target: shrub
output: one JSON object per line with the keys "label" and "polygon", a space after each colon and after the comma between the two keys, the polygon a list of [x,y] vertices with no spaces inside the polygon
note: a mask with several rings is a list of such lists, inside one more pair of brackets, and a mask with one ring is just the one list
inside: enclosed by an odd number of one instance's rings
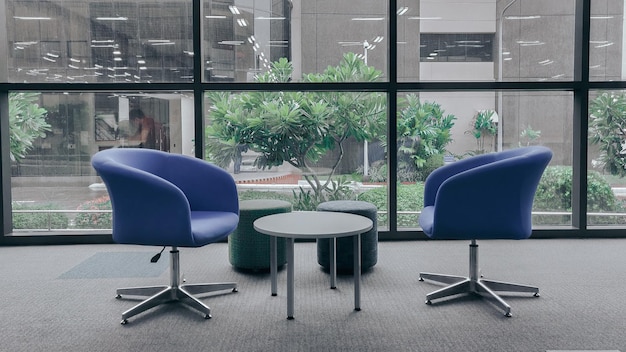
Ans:
{"label": "shrub", "polygon": [[[54,229],[67,229],[69,224],[69,219],[64,213],[42,213],[38,212],[26,213],[17,213],[13,213],[13,229],[29,229],[33,230]],[[15,202],[11,205],[13,210],[50,210],[59,209],[60,207],[54,204],[32,205],[27,205]]]}
{"label": "shrub", "polygon": [[446,146],[452,141],[451,130],[454,125],[455,115],[446,114],[439,104],[426,101],[422,103],[416,94],[409,94],[398,102],[401,109],[398,113],[397,124],[398,146],[398,177],[401,182],[423,181],[436,168],[443,165],[443,156],[446,151]]}
{"label": "shrub", "polygon": [[[536,192],[534,203],[534,209],[542,211],[553,211],[570,212],[572,208],[571,205],[572,183],[572,168],[565,166],[550,166],[545,170]],[[605,180],[603,176],[597,172],[593,171],[589,171],[587,178],[587,212],[619,212],[623,211],[623,207],[621,203],[614,194],[609,183]],[[626,223],[625,219],[615,216],[588,216],[588,223],[591,225],[608,224],[622,224]],[[535,218],[536,224],[552,224],[561,225],[565,223],[569,223],[569,216],[561,216],[559,217],[542,215]]]}
{"label": "shrub", "polygon": [[592,161],[592,165],[602,167],[603,170],[613,175],[626,176],[626,154],[624,153],[626,145],[626,139],[624,133],[624,126],[626,123],[626,95],[611,92],[602,94],[590,102],[589,111],[589,141],[599,147],[600,155]]}
{"label": "shrub", "polygon": [[[90,212],[88,213],[79,213],[75,219],[75,227],[82,229],[107,229],[112,228],[112,214],[109,212]],[[77,210],[108,210],[112,209],[109,196],[107,195],[83,203],[78,206]]]}
{"label": "shrub", "polygon": [[[418,215],[415,213],[419,211],[423,208],[423,199],[424,187],[422,182],[411,184],[402,184],[398,185],[397,194],[398,200],[397,204],[399,212],[411,212],[407,214],[398,214],[398,227],[418,227]],[[358,200],[370,202],[376,206],[379,212],[387,210],[387,186],[367,191],[359,195]],[[379,225],[388,225],[388,218],[387,214],[379,214],[378,219]]]}
{"label": "shrub", "polygon": [[246,200],[266,199],[281,200],[286,201],[292,203],[294,198],[289,194],[269,191],[263,191],[247,190],[239,193],[239,201]]}

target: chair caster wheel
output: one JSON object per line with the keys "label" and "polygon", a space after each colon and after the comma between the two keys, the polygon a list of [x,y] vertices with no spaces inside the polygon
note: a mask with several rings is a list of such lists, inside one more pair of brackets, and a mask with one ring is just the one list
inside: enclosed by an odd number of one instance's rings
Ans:
{"label": "chair caster wheel", "polygon": [[119,294],[117,294],[115,298],[117,299],[121,299],[123,297]]}
{"label": "chair caster wheel", "polygon": [[510,312],[506,312],[508,313],[505,313],[505,317],[512,317],[512,314]]}
{"label": "chair caster wheel", "polygon": [[204,317],[204,319],[210,319],[213,317],[209,314],[206,314]]}
{"label": "chair caster wheel", "polygon": [[121,321],[121,325],[127,325],[128,324],[128,320],[126,319],[124,319]]}
{"label": "chair caster wheel", "polygon": [[238,289],[237,288],[233,288],[232,291],[234,293],[238,292]]}
{"label": "chair caster wheel", "polygon": [[534,294],[534,297],[540,297],[540,295],[538,292]]}
{"label": "chair caster wheel", "polygon": [[422,282],[425,280],[421,277],[419,277],[418,281]]}
{"label": "chair caster wheel", "polygon": [[432,304],[431,300],[427,300],[426,299],[425,304],[430,305]]}

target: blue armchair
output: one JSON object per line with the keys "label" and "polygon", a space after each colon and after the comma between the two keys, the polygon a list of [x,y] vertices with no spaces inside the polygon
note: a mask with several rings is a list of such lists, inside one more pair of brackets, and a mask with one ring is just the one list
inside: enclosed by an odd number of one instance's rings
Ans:
{"label": "blue armchair", "polygon": [[539,288],[531,286],[484,279],[478,274],[478,250],[477,239],[528,239],[532,233],[531,212],[535,192],[541,177],[552,157],[552,153],[548,148],[540,146],[532,146],[495,153],[484,154],[461,160],[437,169],[429,175],[425,183],[424,207],[418,220],[425,234],[433,239],[470,240],[469,277],[420,272],[420,281],[429,280],[450,285],[427,295],[426,303],[431,305],[433,300],[464,293],[475,294],[492,298],[494,303],[503,310],[506,316],[511,316],[511,307],[495,292],[527,292],[539,297]]}
{"label": "blue armchair", "polygon": [[237,291],[237,283],[193,284],[180,284],[179,247],[201,247],[224,239],[237,227],[239,219],[239,205],[235,182],[227,172],[216,166],[195,158],[148,149],[118,148],[97,152],[92,159],[92,164],[107,187],[112,204],[113,220],[113,240],[118,243],[127,244],[170,247],[170,285],[161,286],[122,288],[117,290],[117,298],[127,295],[148,298],[122,314],[122,324],[126,324],[129,318],[158,305],[172,301],[179,301],[203,313],[205,318],[210,318],[210,308],[193,296],[221,290]]}

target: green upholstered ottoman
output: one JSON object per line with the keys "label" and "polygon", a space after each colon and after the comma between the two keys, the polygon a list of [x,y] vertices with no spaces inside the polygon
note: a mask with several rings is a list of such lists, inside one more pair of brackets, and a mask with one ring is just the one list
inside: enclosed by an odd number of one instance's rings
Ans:
{"label": "green upholstered ottoman", "polygon": [[[235,268],[254,271],[265,271],[270,269],[270,237],[256,231],[253,227],[253,222],[257,219],[264,216],[273,214],[291,212],[293,206],[289,202],[277,200],[245,200],[240,202],[240,218],[238,226],[234,232],[228,236],[229,254],[229,261]],[[277,238],[277,262],[279,268],[286,263],[285,246],[285,238]]]}
{"label": "green upholstered ottoman", "polygon": [[[318,204],[317,211],[329,211],[350,213],[365,216],[372,220],[373,226],[371,230],[361,235],[361,253],[362,271],[366,271],[372,267],[377,263],[377,247],[378,243],[377,220],[377,210],[376,206],[368,202],[360,201],[349,201],[331,201]],[[337,239],[336,244],[336,256],[337,272],[348,273],[352,273],[354,268],[353,261],[353,237],[342,237]],[[330,268],[330,239],[317,239],[317,253],[318,263],[327,270]]]}

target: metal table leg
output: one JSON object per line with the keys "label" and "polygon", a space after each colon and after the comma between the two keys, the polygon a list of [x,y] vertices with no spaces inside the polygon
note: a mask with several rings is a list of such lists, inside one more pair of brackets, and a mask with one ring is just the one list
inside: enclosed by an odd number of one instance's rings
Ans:
{"label": "metal table leg", "polygon": [[353,236],[354,240],[353,239],[354,255],[353,253],[354,261],[353,267],[354,271],[354,288],[355,308],[356,312],[361,310],[360,303],[360,295],[361,273],[361,235],[360,234]]}
{"label": "metal table leg", "polygon": [[277,296],[277,236],[270,236],[270,261],[271,283],[271,296]]}
{"label": "metal table leg", "polygon": [[332,289],[336,289],[336,238],[334,237],[329,239],[330,249],[329,247],[330,263],[330,278],[331,276],[330,287]]}
{"label": "metal table leg", "polygon": [[287,262],[288,266],[287,281],[287,319],[290,320],[294,319],[294,256],[294,246],[295,238],[287,238]]}

